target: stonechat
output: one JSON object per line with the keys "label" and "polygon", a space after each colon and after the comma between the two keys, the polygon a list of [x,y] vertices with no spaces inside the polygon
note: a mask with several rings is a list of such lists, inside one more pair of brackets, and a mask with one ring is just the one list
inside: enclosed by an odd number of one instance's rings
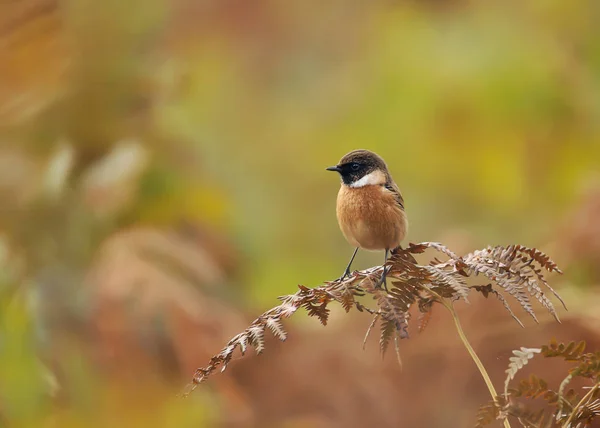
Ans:
{"label": "stonechat", "polygon": [[[336,211],[338,222],[341,230],[347,241],[356,248],[340,280],[350,275],[350,268],[359,248],[372,251],[385,250],[385,262],[390,251],[399,247],[406,234],[408,225],[404,207],[404,201],[399,189],[389,173],[386,163],[379,155],[367,150],[354,150],[342,157],[337,165],[325,168],[329,171],[334,171],[339,173],[341,177],[341,187],[338,193]],[[386,269],[385,267],[378,286],[386,285]]]}

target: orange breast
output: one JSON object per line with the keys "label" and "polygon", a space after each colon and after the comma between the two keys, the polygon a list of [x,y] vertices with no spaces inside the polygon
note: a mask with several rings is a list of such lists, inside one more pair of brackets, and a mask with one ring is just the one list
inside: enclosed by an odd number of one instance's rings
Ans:
{"label": "orange breast", "polygon": [[395,249],[405,237],[407,229],[407,220],[404,212],[395,200],[394,195],[383,186],[375,185],[370,185],[358,188],[352,188],[342,185],[338,194],[336,211],[339,224],[343,234],[351,245],[369,250]]}

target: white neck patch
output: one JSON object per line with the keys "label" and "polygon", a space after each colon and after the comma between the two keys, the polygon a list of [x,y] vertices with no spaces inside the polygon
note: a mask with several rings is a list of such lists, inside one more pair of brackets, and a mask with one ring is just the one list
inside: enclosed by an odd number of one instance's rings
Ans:
{"label": "white neck patch", "polygon": [[349,187],[358,188],[370,185],[379,185],[385,182],[385,176],[380,170],[376,170],[364,176],[360,179],[350,184],[349,183]]}

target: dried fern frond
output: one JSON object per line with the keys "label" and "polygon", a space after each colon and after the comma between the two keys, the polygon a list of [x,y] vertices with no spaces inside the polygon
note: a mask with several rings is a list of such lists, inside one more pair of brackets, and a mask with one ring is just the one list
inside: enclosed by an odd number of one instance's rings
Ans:
{"label": "dried fern frond", "polygon": [[504,393],[506,398],[508,394],[508,386],[511,380],[512,381],[519,370],[528,364],[529,360],[533,358],[537,354],[541,352],[541,348],[529,348],[521,347],[520,350],[512,350],[513,356],[509,358],[510,363],[508,369],[506,370],[507,376],[505,380]]}
{"label": "dried fern frond", "polygon": [[474,289],[479,292],[486,298],[491,294],[495,296],[499,300],[502,302],[504,307],[518,324],[524,329],[524,326],[520,319],[515,315],[510,306],[508,302],[504,297],[504,296],[494,289],[493,290],[492,284],[488,284],[484,286],[473,286]]}
{"label": "dried fern frond", "polygon": [[567,361],[580,363],[569,370],[570,377],[581,377],[591,379],[600,383],[600,351],[589,353],[584,353],[586,345],[585,341],[575,342],[573,341],[567,344],[559,343],[553,338],[549,345],[542,346],[542,355],[549,358],[562,358]]}
{"label": "dried fern frond", "polygon": [[524,379],[520,381],[517,388],[509,390],[511,397],[517,397],[536,398],[543,397],[548,400],[554,400],[553,396],[546,395],[549,391],[547,382],[533,374],[528,378]]}
{"label": "dried fern frond", "polygon": [[578,400],[578,395],[572,388],[565,392],[566,383],[563,381],[557,391],[550,389],[546,381],[533,374],[528,378],[521,380],[515,389],[509,389],[510,396],[514,398],[525,397],[523,398],[535,399],[542,398],[549,406],[557,408],[553,413],[553,418],[557,421],[567,417],[572,411]]}
{"label": "dried fern frond", "polygon": [[[572,374],[568,374],[563,380],[560,384],[558,390],[555,397],[548,397],[547,401],[551,404],[557,404],[558,408],[556,416],[558,420],[563,413],[564,415],[565,406],[567,407],[566,411],[570,413],[572,410],[573,403],[575,399],[572,395],[576,395],[573,389],[569,390],[566,395],[565,392],[567,386],[573,378]],[[569,395],[571,395],[571,399],[569,399]]]}
{"label": "dried fern frond", "polygon": [[374,327],[379,319],[380,315],[380,313],[375,313],[373,317],[372,321],[367,330],[363,341],[363,350],[366,349],[366,343],[371,332]]}
{"label": "dried fern frond", "polygon": [[543,268],[551,272],[563,273],[551,259],[545,254],[538,250],[518,245],[513,245],[506,247],[498,246],[476,251],[464,257],[463,261],[476,275],[481,274],[493,281],[506,292],[516,299],[526,312],[537,322],[538,321],[531,304],[530,297],[534,298],[553,315],[556,320],[560,322],[554,306],[544,293],[540,284],[547,288],[565,305],[560,297],[548,284],[541,272]]}
{"label": "dried fern frond", "polygon": [[585,341],[575,342],[574,340],[566,345],[563,343],[558,343],[554,337],[548,345],[543,345],[541,349],[543,357],[560,357],[568,361],[576,361],[580,359],[584,352],[586,347]]}
{"label": "dried fern frond", "polygon": [[600,383],[596,383],[582,399],[577,404],[564,423],[564,428],[577,427],[590,426],[596,417],[600,416],[600,399],[597,398],[600,394]]}
{"label": "dried fern frond", "polygon": [[221,351],[210,360],[208,366],[196,370],[193,381],[193,386],[202,382],[220,366],[222,372],[231,360],[235,350],[239,348],[243,356],[249,347],[254,347],[258,355],[265,349],[265,332],[267,328],[281,341],[286,340],[287,334],[281,322],[282,318],[287,318],[294,314],[300,306],[308,310],[309,315],[317,317],[325,326],[329,312],[327,304],[333,300],[337,300],[344,306],[350,305],[354,303],[351,285],[344,283],[337,283],[332,285],[328,285],[311,289],[303,286],[299,286],[299,291],[292,295],[281,297],[281,304],[267,311],[253,321],[249,327],[231,339]]}
{"label": "dried fern frond", "polygon": [[381,288],[375,287],[372,281],[366,280],[362,282],[365,291],[373,296],[376,301],[378,309],[376,320],[380,322],[380,350],[383,356],[388,348],[389,341],[398,337],[402,339],[408,338],[408,332],[409,310],[412,304],[415,302],[418,295],[419,289],[411,284],[394,281],[388,292]]}
{"label": "dried fern frond", "polygon": [[[477,426],[483,426],[490,423],[496,418],[515,417],[523,427],[546,427],[559,426],[563,428],[587,427],[600,417],[600,352],[585,353],[585,342],[571,342],[567,344],[559,343],[553,339],[550,343],[539,348],[522,348],[513,352],[507,372],[504,396],[498,397],[494,403],[480,407],[477,419]],[[523,366],[529,363],[536,354],[551,358],[560,358],[575,363],[557,389],[550,388],[547,382],[533,374],[519,382],[516,388],[508,388],[509,384],[515,377]],[[573,388],[567,389],[567,385],[576,377],[592,380],[592,386],[577,392]],[[544,407],[540,409],[531,407],[528,403],[541,398]]]}
{"label": "dried fern frond", "polygon": [[418,305],[420,313],[418,321],[418,331],[423,332],[427,326],[432,316],[433,310],[433,303],[436,301],[431,298],[427,297],[420,297],[418,301]]}
{"label": "dried fern frond", "polygon": [[534,410],[519,403],[507,400],[502,397],[498,397],[496,401],[492,401],[479,408],[475,428],[482,428],[492,423],[497,420],[503,420],[510,416],[517,419],[522,427],[529,428],[549,428],[553,427],[553,417],[542,408]]}
{"label": "dried fern frond", "polygon": [[580,358],[581,363],[570,372],[575,376],[583,377],[595,380],[596,381],[600,381],[600,352],[593,353],[583,354]]}
{"label": "dried fern frond", "polygon": [[476,423],[475,428],[482,428],[492,423],[501,417],[501,411],[503,403],[497,401],[491,401],[488,403],[479,407],[478,412],[476,418],[477,422]]}
{"label": "dried fern frond", "polygon": [[434,242],[425,242],[417,244],[410,243],[408,249],[411,253],[416,254],[423,253],[427,248],[431,248],[447,256],[452,260],[460,260],[460,257],[453,252],[444,245],[440,243]]}
{"label": "dried fern frond", "polygon": [[[265,349],[265,331],[269,331],[280,340],[286,340],[287,335],[282,322],[303,307],[311,317],[316,317],[323,325],[327,325],[330,312],[329,304],[333,302],[339,303],[347,313],[353,308],[370,313],[374,317],[365,339],[376,323],[380,324],[380,349],[384,354],[392,338],[398,350],[398,340],[408,338],[408,325],[412,306],[416,305],[424,316],[420,326],[425,326],[434,304],[442,300],[450,302],[458,299],[467,300],[470,291],[474,290],[486,295],[493,294],[500,300],[511,315],[522,325],[510,308],[501,291],[512,295],[530,315],[536,319],[529,297],[535,298],[558,319],[552,303],[543,294],[540,284],[550,289],[542,274],[542,269],[555,272],[561,272],[547,255],[537,250],[521,246],[491,247],[460,257],[440,243],[425,242],[394,250],[385,265],[354,272],[347,278],[327,282],[312,289],[299,284],[297,293],[280,297],[281,304],[267,311],[254,320],[249,327],[231,339],[220,352],[210,359],[208,365],[196,370],[188,393],[214,373],[217,368],[225,369],[232,359],[237,348],[243,356],[251,346],[260,354]],[[424,265],[417,263],[415,255],[424,253],[429,248],[446,257],[446,261],[435,259]],[[465,280],[467,276],[483,274],[493,282],[489,285],[468,287]],[[385,267],[388,271],[389,292],[375,286]],[[369,308],[358,300],[368,294],[373,298],[376,308]]]}
{"label": "dried fern frond", "polygon": [[515,404],[507,406],[506,413],[509,415],[514,417],[526,428],[551,428],[553,425],[553,418],[545,412],[545,409],[532,410],[525,406]]}
{"label": "dried fern frond", "polygon": [[460,275],[455,271],[447,271],[434,265],[424,267],[428,270],[432,277],[432,290],[437,292],[440,296],[462,299],[468,302],[468,296],[470,289],[467,285],[464,276]]}

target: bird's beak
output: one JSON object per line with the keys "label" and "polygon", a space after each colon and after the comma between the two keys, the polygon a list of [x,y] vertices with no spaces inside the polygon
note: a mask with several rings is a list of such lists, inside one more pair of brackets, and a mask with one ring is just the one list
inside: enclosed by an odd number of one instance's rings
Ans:
{"label": "bird's beak", "polygon": [[340,167],[336,165],[337,166],[332,166],[325,169],[328,171],[330,171],[341,172],[341,168]]}

